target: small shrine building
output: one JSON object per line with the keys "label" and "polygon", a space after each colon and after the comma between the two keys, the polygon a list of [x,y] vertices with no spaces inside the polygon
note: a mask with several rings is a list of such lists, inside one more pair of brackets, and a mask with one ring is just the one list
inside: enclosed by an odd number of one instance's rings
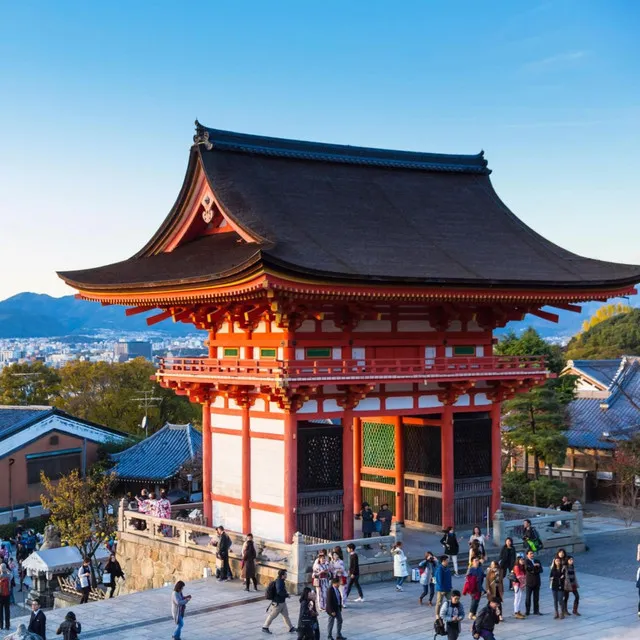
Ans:
{"label": "small shrine building", "polygon": [[149,326],[165,320],[190,323],[207,333],[208,358],[164,358],[156,374],[161,384],[203,405],[203,507],[208,524],[290,543],[294,531],[333,540],[353,538],[354,518],[364,499],[376,506],[387,501],[398,521],[434,528],[480,523],[500,507],[501,467],[500,407],[503,400],[543,382],[549,375],[543,358],[494,356],[494,329],[530,314],[557,321],[549,307],[579,311],[578,303],[629,294],[640,279],[640,267],[582,258],[546,240],[519,220],[495,194],[485,156],[406,152],[279,139],[210,129],[197,123],[184,182],[173,208],[148,243],[132,258],[111,265],[59,274],[84,299],[127,306],[126,314],[150,313]]}

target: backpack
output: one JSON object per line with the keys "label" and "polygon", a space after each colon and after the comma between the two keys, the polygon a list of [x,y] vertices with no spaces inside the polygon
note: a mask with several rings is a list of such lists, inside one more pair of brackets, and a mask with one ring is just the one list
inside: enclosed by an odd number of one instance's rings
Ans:
{"label": "backpack", "polygon": [[447,636],[446,626],[442,618],[436,618],[434,621],[434,637],[439,635],[442,636]]}
{"label": "backpack", "polygon": [[277,581],[273,580],[268,585],[265,591],[265,599],[269,600],[270,601],[275,601],[277,592],[276,587],[276,582]]}
{"label": "backpack", "polygon": [[11,592],[10,583],[10,579],[4,576],[0,578],[0,597],[9,597]]}

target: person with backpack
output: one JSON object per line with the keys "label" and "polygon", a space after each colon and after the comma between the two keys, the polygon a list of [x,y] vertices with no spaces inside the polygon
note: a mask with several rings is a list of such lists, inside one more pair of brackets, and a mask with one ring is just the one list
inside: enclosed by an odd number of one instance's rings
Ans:
{"label": "person with backpack", "polygon": [[433,579],[436,563],[435,558],[431,552],[427,550],[424,560],[419,563],[418,568],[420,573],[420,577],[419,581],[422,587],[422,592],[419,598],[420,605],[422,605],[425,597],[429,596],[428,601],[429,606],[433,606],[433,599],[435,591],[435,586]]}
{"label": "person with backpack", "polygon": [[58,628],[56,632],[57,635],[62,635],[64,640],[78,640],[78,636],[81,632],[81,624],[77,622],[75,614],[71,611],[66,614],[65,618]]}
{"label": "person with backpack", "polygon": [[526,579],[526,595],[525,600],[526,616],[530,616],[532,600],[533,598],[533,613],[536,615],[541,615],[539,608],[539,598],[541,579],[540,577],[543,572],[542,564],[534,557],[534,552],[529,550],[525,561]]}
{"label": "person with backpack", "polygon": [[468,571],[465,579],[465,583],[463,589],[463,595],[470,595],[471,599],[469,618],[475,620],[483,590],[483,584],[485,576],[484,572],[481,566],[479,557],[474,557],[471,566]]}
{"label": "person with backpack", "polygon": [[349,579],[346,591],[345,601],[347,599],[353,586],[355,586],[358,593],[358,598],[356,598],[355,602],[364,602],[363,592],[359,582],[359,577],[360,573],[359,568],[359,557],[356,551],[355,543],[350,543],[346,546],[349,553],[349,566],[348,571]]}
{"label": "person with backpack", "polygon": [[452,581],[451,572],[448,566],[449,558],[445,554],[439,558],[439,562],[435,570],[434,576],[435,580],[436,600],[436,617],[439,617],[440,612],[443,599],[449,600],[452,588]]}
{"label": "person with backpack", "polygon": [[461,630],[461,623],[464,619],[465,614],[463,605],[461,601],[461,593],[457,590],[453,590],[451,594],[451,601],[445,600],[442,605],[440,611],[440,617],[443,621],[445,625],[446,633],[448,640],[457,640]]}
{"label": "person with backpack", "polygon": [[522,537],[525,554],[531,549],[534,553],[541,550],[544,546],[537,531],[532,525],[530,520],[526,519],[523,522],[523,530]]}
{"label": "person with backpack", "polygon": [[11,584],[12,576],[8,569],[6,564],[2,563],[0,566],[0,629],[4,628],[4,629],[9,630],[10,626],[10,606]]}
{"label": "person with backpack", "polygon": [[497,599],[492,599],[478,614],[473,624],[472,629],[473,638],[476,639],[482,638],[484,640],[495,640],[494,632],[495,626],[500,623],[501,615],[500,604]]}
{"label": "person with backpack", "polygon": [[450,526],[443,530],[443,535],[440,542],[443,545],[445,554],[449,556],[453,564],[454,570],[454,574],[456,577],[460,576],[458,565],[459,543],[453,526]]}
{"label": "person with backpack", "polygon": [[293,626],[289,617],[288,609],[286,600],[290,597],[286,589],[286,582],[287,570],[279,569],[276,580],[269,583],[265,592],[265,598],[271,602],[267,608],[267,615],[261,631],[268,634],[272,633],[269,628],[274,619],[279,615],[281,615],[285,624],[288,628],[290,633],[296,632],[296,627]]}

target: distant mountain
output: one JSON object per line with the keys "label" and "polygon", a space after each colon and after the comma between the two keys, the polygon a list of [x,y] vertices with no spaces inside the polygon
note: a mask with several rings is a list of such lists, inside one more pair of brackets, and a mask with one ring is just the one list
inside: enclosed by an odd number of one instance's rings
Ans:
{"label": "distant mountain", "polygon": [[[143,315],[127,317],[122,306],[103,306],[99,303],[76,299],[73,295],[55,298],[48,295],[23,292],[0,302],[0,338],[59,337],[73,335],[93,335],[103,330],[118,332],[150,331]],[[152,330],[178,336],[196,332],[193,326],[182,323],[174,323],[169,320],[154,326]]]}

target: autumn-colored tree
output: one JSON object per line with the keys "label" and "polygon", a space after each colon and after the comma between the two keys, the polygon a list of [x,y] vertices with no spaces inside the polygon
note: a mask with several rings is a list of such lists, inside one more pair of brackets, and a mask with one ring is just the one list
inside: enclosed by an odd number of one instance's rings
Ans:
{"label": "autumn-colored tree", "polygon": [[59,530],[63,543],[76,547],[83,557],[90,557],[93,578],[95,583],[95,571],[96,567],[95,554],[99,546],[117,530],[117,522],[115,517],[108,514],[108,506],[111,496],[112,476],[101,473],[95,473],[84,478],[75,470],[56,481],[48,478],[41,472],[41,482],[44,488],[41,500],[43,508],[50,512],[50,522]]}
{"label": "autumn-colored tree", "polygon": [[622,303],[610,303],[602,306],[588,319],[582,323],[582,331],[585,332],[592,328],[603,321],[618,315],[628,313],[633,309],[630,305]]}
{"label": "autumn-colored tree", "polygon": [[59,391],[60,378],[56,371],[39,361],[27,363],[17,363],[4,367],[0,372],[0,404],[21,406],[32,405],[48,405],[56,398]]}

